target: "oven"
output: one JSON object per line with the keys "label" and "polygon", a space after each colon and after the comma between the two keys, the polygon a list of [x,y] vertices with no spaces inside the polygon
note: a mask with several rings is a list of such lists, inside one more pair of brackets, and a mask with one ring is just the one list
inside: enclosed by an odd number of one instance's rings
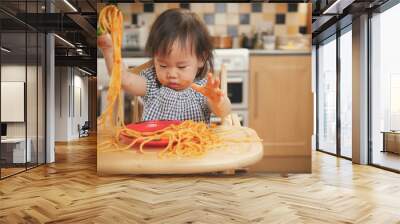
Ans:
{"label": "oven", "polygon": [[[214,52],[214,67],[216,71],[220,70],[223,63],[226,67],[227,75],[227,94],[231,102],[232,108],[232,112],[237,114],[241,120],[242,126],[248,126],[248,110],[249,74],[249,53],[248,49],[216,49]],[[214,116],[212,116],[212,120],[216,121],[215,123],[221,122]]]}
{"label": "oven", "polygon": [[232,105],[232,109],[247,109],[248,107],[248,97],[247,95],[248,91],[247,86],[248,88],[248,78],[246,74],[247,73],[240,72],[236,73],[232,72],[228,73],[227,82],[227,94],[230,100]]}

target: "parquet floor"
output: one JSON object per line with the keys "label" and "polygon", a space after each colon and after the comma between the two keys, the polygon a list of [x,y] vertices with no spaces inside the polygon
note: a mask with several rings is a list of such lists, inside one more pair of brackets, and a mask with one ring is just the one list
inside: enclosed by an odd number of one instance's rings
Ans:
{"label": "parquet floor", "polygon": [[6,177],[11,175],[25,170],[25,166],[24,168],[1,168],[1,173],[2,177]]}
{"label": "parquet floor", "polygon": [[382,152],[378,150],[375,150],[373,156],[373,162],[376,164],[394,169],[399,170],[400,170],[400,154],[397,154],[389,152]]}
{"label": "parquet floor", "polygon": [[96,142],[94,136],[67,144],[57,144],[56,163],[40,167],[4,180],[0,181],[0,223],[174,223],[328,223],[400,223],[400,175],[368,166],[352,165],[350,161],[339,159],[316,151],[313,155],[313,174],[294,174],[286,178],[276,174],[244,174],[231,177],[214,174],[202,175],[174,176],[116,176],[100,177],[96,175]]}

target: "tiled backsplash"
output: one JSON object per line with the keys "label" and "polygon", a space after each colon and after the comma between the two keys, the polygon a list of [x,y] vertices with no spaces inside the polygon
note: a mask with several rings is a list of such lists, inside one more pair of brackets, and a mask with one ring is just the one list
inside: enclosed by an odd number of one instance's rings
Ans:
{"label": "tiled backsplash", "polygon": [[[134,25],[144,26],[144,32],[148,32],[155,19],[164,11],[171,8],[187,8],[198,14],[201,19],[206,23],[211,35],[220,35],[224,36],[229,35],[234,37],[234,47],[239,47],[239,38],[241,34],[251,35],[252,33],[269,29],[276,36],[291,36],[301,33],[305,34],[307,31],[307,23],[308,15],[307,13],[308,3],[119,3],[118,6],[124,14],[124,24],[126,28]],[[100,3],[99,9],[104,5]]]}

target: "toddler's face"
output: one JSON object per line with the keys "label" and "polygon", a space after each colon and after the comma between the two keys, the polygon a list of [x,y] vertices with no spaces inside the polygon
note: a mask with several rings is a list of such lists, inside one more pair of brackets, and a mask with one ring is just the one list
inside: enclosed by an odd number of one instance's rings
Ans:
{"label": "toddler's face", "polygon": [[154,57],[154,62],[158,80],[163,85],[175,90],[183,90],[187,88],[191,85],[194,80],[196,75],[199,68],[203,67],[204,63],[196,57],[195,53],[191,51],[191,47],[181,47],[176,41],[172,46],[171,50],[169,55],[165,56],[157,55],[157,53]]}

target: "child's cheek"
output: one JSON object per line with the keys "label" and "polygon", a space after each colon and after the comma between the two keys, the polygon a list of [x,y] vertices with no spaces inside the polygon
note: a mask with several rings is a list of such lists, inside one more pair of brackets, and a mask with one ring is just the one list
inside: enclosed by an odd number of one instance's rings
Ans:
{"label": "child's cheek", "polygon": [[166,74],[156,69],[157,78],[160,83],[164,85],[168,83],[167,82]]}

